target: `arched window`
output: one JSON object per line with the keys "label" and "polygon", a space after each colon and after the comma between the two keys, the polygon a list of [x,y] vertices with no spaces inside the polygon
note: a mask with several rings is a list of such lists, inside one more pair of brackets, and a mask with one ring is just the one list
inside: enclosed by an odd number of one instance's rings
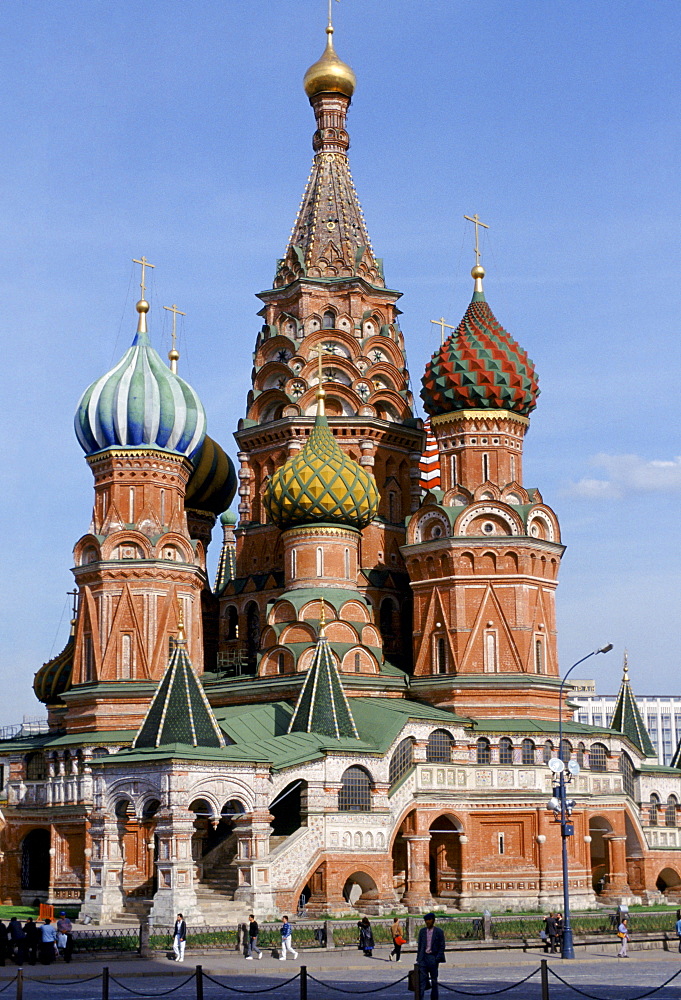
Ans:
{"label": "arched window", "polygon": [[543,639],[540,637],[535,637],[535,671],[538,675],[544,672],[544,656]]}
{"label": "arched window", "polygon": [[327,310],[323,315],[323,329],[335,329],[335,313],[331,310]]}
{"label": "arched window", "polygon": [[31,781],[43,781],[47,779],[48,774],[47,761],[44,753],[40,752],[36,752],[28,755],[25,759],[26,771],[26,780]]}
{"label": "arched window", "polygon": [[371,808],[371,780],[368,774],[362,767],[352,766],[345,771],[342,777],[338,800],[338,808],[340,812],[353,811],[369,812]]}
{"label": "arched window", "polygon": [[70,776],[74,774],[74,768],[73,759],[70,751],[67,749],[64,755],[64,769],[63,771],[64,775]]}
{"label": "arched window", "polygon": [[572,745],[566,738],[561,741],[560,757],[563,762],[566,763],[570,761],[572,756]]}
{"label": "arched window", "polygon": [[413,739],[409,737],[402,740],[398,745],[391,759],[389,767],[389,781],[391,786],[395,783],[410,769],[414,762],[413,753]]}
{"label": "arched window", "polygon": [[544,764],[548,764],[548,761],[553,758],[554,754],[554,746],[552,740],[548,740],[544,743],[543,752],[543,760]]}
{"label": "arched window", "polygon": [[132,806],[130,800],[126,798],[122,798],[117,801],[115,805],[115,814],[118,819],[125,820],[132,814]]}
{"label": "arched window", "polygon": [[479,738],[476,744],[476,760],[477,764],[491,764],[491,752],[490,741],[485,738]]}
{"label": "arched window", "polygon": [[450,763],[452,759],[452,751],[455,744],[454,739],[449,732],[443,729],[439,729],[432,732],[429,737],[426,753],[428,762],[445,763]]}
{"label": "arched window", "polygon": [[502,764],[508,765],[513,763],[513,744],[510,738],[505,737],[500,740],[499,749],[499,763]]}
{"label": "arched window", "polygon": [[585,744],[579,741],[576,753],[576,760],[581,769],[584,767],[585,757]]}
{"label": "arched window", "polygon": [[345,579],[350,579],[350,552],[349,548],[345,548],[344,553],[344,569]]}
{"label": "arched window", "polygon": [[600,743],[594,743],[589,750],[589,765],[592,771],[605,772],[607,769],[607,751],[605,746]]}
{"label": "arched window", "polygon": [[668,827],[676,827],[677,823],[676,817],[678,804],[676,796],[672,794],[668,797],[665,812],[665,825]]}
{"label": "arched window", "polygon": [[236,606],[229,606],[226,610],[226,639],[229,641],[238,639],[238,612]]}
{"label": "arched window", "polygon": [[634,799],[634,768],[630,757],[624,752],[622,752],[619,759],[619,769],[622,776],[624,793]]}
{"label": "arched window", "polygon": [[447,655],[445,637],[438,637],[436,641],[437,669],[437,673],[442,674],[447,674]]}
{"label": "arched window", "polygon": [[658,825],[659,818],[660,798],[655,792],[650,795],[649,812],[649,823],[652,827]]}
{"label": "arched window", "polygon": [[158,799],[151,799],[146,801],[143,807],[142,816],[144,820],[150,820],[155,816],[159,809],[161,804]]}
{"label": "arched window", "polygon": [[285,662],[285,656],[284,652],[278,652],[278,673],[283,675],[286,671]]}
{"label": "arched window", "polygon": [[535,744],[533,740],[527,738],[522,741],[522,746],[521,750],[522,754],[522,764],[526,766],[534,765],[535,761]]}
{"label": "arched window", "polygon": [[316,574],[318,578],[322,578],[324,575],[324,556],[323,549],[321,546],[316,548]]}

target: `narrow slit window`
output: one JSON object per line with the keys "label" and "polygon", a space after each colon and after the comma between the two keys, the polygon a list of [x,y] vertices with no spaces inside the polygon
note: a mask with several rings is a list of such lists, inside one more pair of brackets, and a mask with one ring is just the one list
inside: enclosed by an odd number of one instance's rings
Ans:
{"label": "narrow slit window", "polygon": [[316,549],[316,567],[317,577],[319,578],[323,577],[324,569],[323,550],[321,546]]}
{"label": "narrow slit window", "polygon": [[483,453],[482,458],[482,478],[483,482],[487,482],[489,479],[489,456],[487,453]]}
{"label": "narrow slit window", "polygon": [[500,855],[505,854],[505,837],[504,833],[498,833],[498,851]]}

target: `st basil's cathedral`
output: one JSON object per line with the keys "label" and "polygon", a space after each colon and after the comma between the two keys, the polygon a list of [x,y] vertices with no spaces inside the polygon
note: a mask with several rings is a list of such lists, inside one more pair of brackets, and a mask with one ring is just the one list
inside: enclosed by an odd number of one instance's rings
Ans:
{"label": "st basil's cathedral", "polygon": [[[196,391],[179,376],[175,349],[166,364],[151,343],[144,260],[133,344],[114,368],[90,382],[77,407],[74,431],[94,477],[93,519],[73,549],[77,605],[66,647],[35,673],[34,693],[47,707],[49,732],[0,741],[9,776],[0,832],[1,901],[72,904],[97,924],[135,913],[167,925],[179,910],[194,924],[295,911],[302,899],[309,913],[556,908],[562,899],[560,825],[547,805],[554,785],[548,762],[558,754],[574,763],[574,835],[568,839],[570,891],[576,909],[602,902],[650,902],[681,893],[679,751],[670,767],[658,766],[625,671],[611,728],[578,724],[565,701],[562,748],[558,738],[561,685],[557,652],[555,596],[563,547],[558,519],[537,487],[523,484],[523,447],[539,392],[534,363],[494,316],[487,301],[479,259],[472,271],[473,291],[460,323],[434,354],[421,379],[426,425],[415,413],[396,291],[386,285],[383,262],[374,252],[349,169],[346,117],[357,81],[335,51],[330,23],[325,51],[304,76],[304,88],[315,115],[312,168],[288,245],[262,302],[245,413],[237,429],[238,473],[216,439]],[[223,535],[216,579],[207,578],[206,554],[218,517]]]}

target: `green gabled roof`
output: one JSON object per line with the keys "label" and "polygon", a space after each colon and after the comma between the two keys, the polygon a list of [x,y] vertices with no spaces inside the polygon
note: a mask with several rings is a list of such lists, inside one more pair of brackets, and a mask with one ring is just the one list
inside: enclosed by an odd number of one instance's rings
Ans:
{"label": "green gabled roof", "polygon": [[341,683],[333,654],[322,623],[321,633],[317,640],[311,665],[308,670],[289,727],[289,733],[297,732],[314,733],[338,738],[345,737],[359,737],[348,701]]}
{"label": "green gabled roof", "polygon": [[193,747],[216,748],[225,746],[224,737],[204,692],[194,673],[186,648],[186,641],[182,638],[175,641],[167,668],[140,728],[132,744],[132,750],[162,747],[171,744],[181,744]]}
{"label": "green gabled roof", "polygon": [[645,757],[657,758],[657,754],[654,748],[631,689],[628,673],[627,655],[625,651],[623,677],[611,723],[611,729],[626,736],[632,745]]}

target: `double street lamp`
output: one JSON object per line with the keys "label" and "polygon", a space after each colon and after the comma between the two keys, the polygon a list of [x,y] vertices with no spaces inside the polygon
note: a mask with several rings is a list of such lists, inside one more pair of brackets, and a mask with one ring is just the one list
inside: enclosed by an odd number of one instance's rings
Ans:
{"label": "double street lamp", "polygon": [[[558,781],[558,796],[554,784],[554,796],[548,805],[556,814],[560,813],[562,852],[562,870],[564,917],[561,953],[562,959],[574,959],[573,937],[570,919],[567,838],[574,835],[574,827],[570,820],[575,800],[568,800],[566,785],[579,771],[579,765],[575,762],[565,760],[566,755],[563,743],[563,690],[568,677],[575,668],[593,655],[609,652],[614,647],[611,643],[594,650],[573,664],[562,679],[559,691],[559,743],[558,756],[549,761],[549,765]],[[568,772],[566,776],[566,763]]]}

